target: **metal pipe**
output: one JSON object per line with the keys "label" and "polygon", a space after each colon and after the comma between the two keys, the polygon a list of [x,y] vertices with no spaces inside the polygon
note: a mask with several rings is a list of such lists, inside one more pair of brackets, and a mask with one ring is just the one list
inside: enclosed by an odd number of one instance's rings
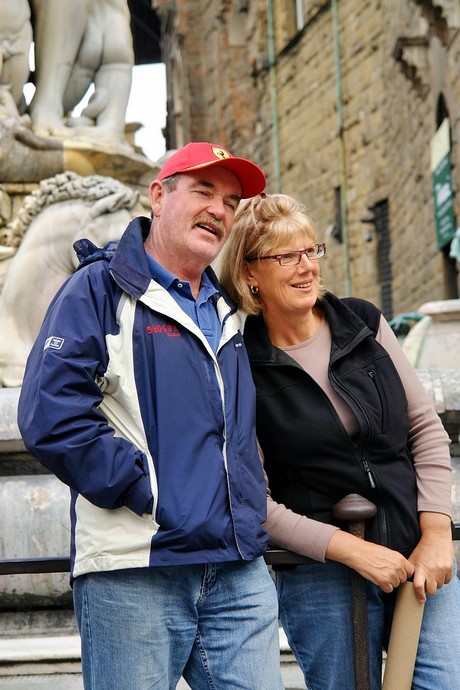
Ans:
{"label": "metal pipe", "polygon": [[347,202],[347,175],[343,117],[343,102],[342,77],[340,51],[340,33],[338,13],[338,0],[332,0],[331,5],[334,43],[336,83],[338,126],[339,132],[340,162],[339,167],[341,195],[340,196],[340,208],[344,256],[345,278],[345,296],[350,296],[352,292],[349,251],[348,215]]}
{"label": "metal pipe", "polygon": [[275,38],[273,8],[273,0],[267,0],[267,31],[268,53],[269,84],[271,107],[272,131],[274,182],[274,192],[281,192],[281,172],[280,161],[279,128],[278,103],[276,77],[276,59]]}

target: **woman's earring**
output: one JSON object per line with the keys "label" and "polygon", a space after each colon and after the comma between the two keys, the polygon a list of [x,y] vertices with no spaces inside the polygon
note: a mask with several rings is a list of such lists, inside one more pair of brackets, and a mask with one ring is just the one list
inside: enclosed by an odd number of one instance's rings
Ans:
{"label": "woman's earring", "polygon": [[257,285],[250,285],[250,290],[255,296],[258,293],[259,289]]}

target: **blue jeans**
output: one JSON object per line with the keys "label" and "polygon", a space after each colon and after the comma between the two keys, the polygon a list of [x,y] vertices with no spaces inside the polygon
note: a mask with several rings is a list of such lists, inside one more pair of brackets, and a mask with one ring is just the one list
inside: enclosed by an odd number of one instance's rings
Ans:
{"label": "blue jeans", "polygon": [[262,557],[251,562],[132,569],[83,575],[76,578],[73,585],[75,610],[82,642],[82,665],[85,690],[174,690],[182,675],[193,690],[281,690],[283,686],[280,669],[277,598],[275,588],[264,561]]}
{"label": "blue jeans", "polygon": [[[304,674],[308,690],[354,690],[353,651],[351,625],[351,601],[350,570],[341,564],[329,562],[324,564],[303,565],[277,574],[277,586],[280,605],[280,618],[290,645]],[[428,596],[425,608],[413,682],[413,690],[460,690],[460,582],[456,573],[451,582],[443,587],[434,595]],[[386,647],[394,608],[395,594],[384,594],[377,586],[367,582],[368,602],[371,682],[373,690],[381,690],[382,649]]]}

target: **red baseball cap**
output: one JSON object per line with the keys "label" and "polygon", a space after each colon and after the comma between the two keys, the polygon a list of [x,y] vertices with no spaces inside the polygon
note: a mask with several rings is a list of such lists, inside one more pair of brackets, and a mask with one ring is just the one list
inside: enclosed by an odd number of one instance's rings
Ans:
{"label": "red baseball cap", "polygon": [[184,173],[214,166],[224,167],[233,172],[240,182],[242,192],[242,198],[249,198],[258,194],[264,190],[266,183],[265,175],[259,167],[247,159],[233,156],[229,151],[218,145],[206,142],[191,142],[178,150],[167,159],[157,176],[160,181],[177,173]]}

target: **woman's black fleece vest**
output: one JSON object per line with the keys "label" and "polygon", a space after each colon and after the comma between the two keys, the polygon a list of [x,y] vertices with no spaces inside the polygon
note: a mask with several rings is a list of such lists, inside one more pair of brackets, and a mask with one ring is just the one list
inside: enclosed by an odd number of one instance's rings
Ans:
{"label": "woman's black fleece vest", "polygon": [[328,292],[317,305],[324,310],[330,326],[332,337],[329,371],[330,384],[352,409],[359,423],[359,433],[352,439],[346,431],[328,397],[310,376],[288,355],[270,343],[262,316],[246,319],[244,338],[248,351],[257,394],[257,435],[264,453],[266,470],[273,498],[298,513],[329,523],[336,524],[332,514],[333,505],[348,493],[360,493],[378,506],[378,515],[367,523],[366,538],[408,555],[419,541],[420,534],[417,516],[416,481],[412,458],[407,443],[408,429],[407,402],[401,381],[388,353],[374,338],[381,312],[371,303],[354,298],[340,299]]}

